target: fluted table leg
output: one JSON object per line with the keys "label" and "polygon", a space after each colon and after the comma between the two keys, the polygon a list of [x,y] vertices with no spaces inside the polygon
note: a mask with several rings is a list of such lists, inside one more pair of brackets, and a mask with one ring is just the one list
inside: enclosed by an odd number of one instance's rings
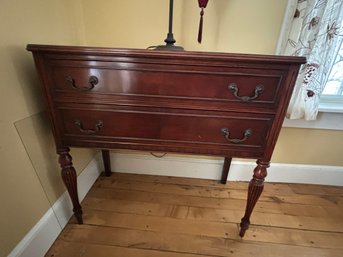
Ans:
{"label": "fluted table leg", "polygon": [[248,190],[248,194],[246,207],[245,214],[241,221],[240,226],[240,231],[239,236],[244,237],[246,231],[249,227],[250,223],[250,217],[255,206],[263,190],[264,186],[264,180],[267,175],[267,169],[269,166],[269,162],[264,162],[260,160],[257,161],[257,166],[254,170],[253,178],[250,182]]}
{"label": "fluted table leg", "polygon": [[72,201],[74,214],[79,224],[83,224],[82,214],[82,210],[81,206],[79,202],[77,186],[77,177],[76,172],[73,166],[72,159],[71,155],[69,153],[70,149],[68,148],[64,148],[62,149],[58,149],[57,152],[59,155],[59,162],[61,166],[62,170],[61,171],[63,180]]}

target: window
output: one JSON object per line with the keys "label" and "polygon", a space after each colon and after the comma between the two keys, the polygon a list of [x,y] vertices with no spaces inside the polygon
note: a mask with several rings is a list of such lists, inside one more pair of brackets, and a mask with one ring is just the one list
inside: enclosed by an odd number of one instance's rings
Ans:
{"label": "window", "polygon": [[319,110],[323,112],[339,112],[343,113],[343,45],[341,44],[336,52],[336,56],[334,58],[333,65],[331,69],[324,89],[322,93],[319,105]]}
{"label": "window", "polygon": [[339,96],[343,96],[343,48],[341,44],[339,51],[338,51],[332,67],[325,87],[323,93],[323,95]]}

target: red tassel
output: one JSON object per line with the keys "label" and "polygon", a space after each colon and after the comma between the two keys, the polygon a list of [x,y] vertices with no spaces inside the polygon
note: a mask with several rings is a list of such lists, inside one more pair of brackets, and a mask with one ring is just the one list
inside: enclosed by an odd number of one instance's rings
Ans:
{"label": "red tassel", "polygon": [[208,1],[209,0],[198,0],[199,7],[202,8],[206,8]]}
{"label": "red tassel", "polygon": [[203,16],[204,14],[203,7],[200,14],[201,15],[200,18],[199,26],[198,37],[198,43],[201,43],[202,42],[202,38],[203,22]]}
{"label": "red tassel", "polygon": [[199,27],[198,36],[198,43],[201,43],[202,41],[203,22],[204,8],[206,8],[208,1],[209,0],[198,0],[199,6],[201,8],[200,17]]}

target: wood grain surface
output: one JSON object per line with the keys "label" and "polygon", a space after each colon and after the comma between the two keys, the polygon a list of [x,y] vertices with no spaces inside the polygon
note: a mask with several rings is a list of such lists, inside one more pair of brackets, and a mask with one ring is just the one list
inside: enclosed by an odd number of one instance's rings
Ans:
{"label": "wood grain surface", "polygon": [[240,219],[244,208],[248,184],[240,182],[230,182],[226,185],[210,180],[113,173],[111,177],[100,176],[82,203],[84,210],[84,225],[78,225],[73,217],[45,256],[50,257],[68,256],[127,257],[166,257],[255,256],[267,257],[272,256],[343,256],[343,223],[341,218],[343,211],[343,187],[293,184],[265,184],[265,189],[251,219],[251,226],[242,240],[238,235]]}

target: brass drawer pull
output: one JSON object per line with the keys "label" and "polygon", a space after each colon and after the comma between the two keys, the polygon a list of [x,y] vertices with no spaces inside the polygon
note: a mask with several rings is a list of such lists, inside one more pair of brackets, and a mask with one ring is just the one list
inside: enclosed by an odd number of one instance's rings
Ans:
{"label": "brass drawer pull", "polygon": [[66,79],[67,83],[68,81],[72,87],[77,90],[82,91],[88,91],[93,89],[95,85],[97,85],[99,81],[97,77],[95,76],[90,76],[88,81],[89,85],[85,87],[79,86],[76,85],[75,79],[70,76],[67,76]]}
{"label": "brass drawer pull", "polygon": [[233,83],[231,83],[230,85],[229,83],[228,89],[233,93],[235,97],[242,101],[247,102],[256,99],[264,90],[264,86],[262,84],[258,84],[255,88],[255,95],[253,96],[239,96],[238,93],[239,90],[237,84]]}
{"label": "brass drawer pull", "polygon": [[83,126],[82,122],[79,120],[77,120],[73,123],[79,127],[79,131],[84,134],[90,135],[95,134],[99,132],[103,126],[103,122],[99,120],[95,125],[95,130],[89,129],[84,129]]}
{"label": "brass drawer pull", "polygon": [[230,137],[230,133],[228,128],[222,128],[221,131],[225,138],[230,142],[236,144],[246,141],[248,138],[252,136],[252,129],[249,129],[251,128],[245,130],[244,133],[244,137],[241,139],[231,139]]}

